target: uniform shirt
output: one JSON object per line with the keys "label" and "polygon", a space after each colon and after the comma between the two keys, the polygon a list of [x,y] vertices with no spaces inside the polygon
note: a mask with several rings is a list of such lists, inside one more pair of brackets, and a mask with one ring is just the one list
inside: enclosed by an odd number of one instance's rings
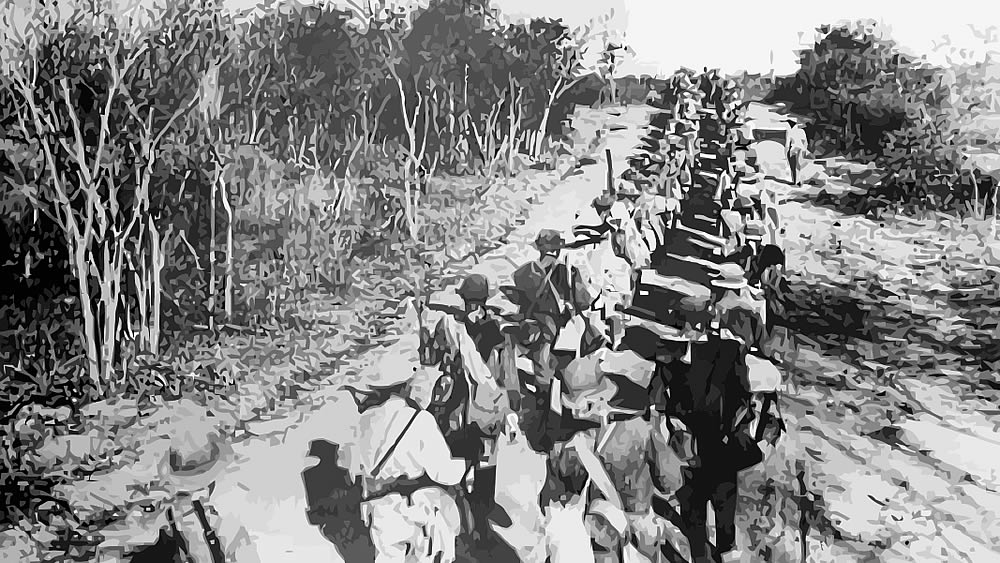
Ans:
{"label": "uniform shirt", "polygon": [[[464,447],[476,449],[475,443],[465,441],[471,439],[470,431],[475,429],[488,436],[496,432],[509,408],[501,383],[507,383],[511,373],[499,373],[502,365],[495,361],[495,350],[506,343],[495,318],[475,316],[484,333],[478,334],[469,328],[470,318],[463,323],[451,316],[443,316],[437,324],[432,347],[438,351],[435,356],[443,372],[452,376],[455,386],[453,396],[443,405],[435,406],[439,419],[447,417],[452,423],[448,432],[448,440],[455,446],[455,440],[461,440]],[[481,337],[479,344],[488,349],[486,359],[477,347],[476,336]],[[476,455],[470,450],[461,454]]]}
{"label": "uniform shirt", "polygon": [[689,425],[693,431],[706,428],[721,428],[730,423],[740,402],[748,393],[739,375],[742,358],[741,352],[743,345],[737,341],[712,339],[706,342],[693,344],[692,359],[690,365],[677,360],[665,365],[661,373],[665,378],[663,382],[669,391],[666,409],[672,416],[676,416]]}
{"label": "uniform shirt", "polygon": [[484,362],[489,362],[494,353],[500,349],[504,342],[504,338],[498,319],[480,309],[466,317],[463,322],[477,349]]}
{"label": "uniform shirt", "polygon": [[[360,439],[363,452],[364,470],[375,487],[388,485],[397,480],[416,480],[424,476],[441,485],[454,486],[462,482],[466,472],[465,460],[453,458],[452,453],[434,417],[426,410],[417,411],[402,398],[392,397],[382,405],[365,411],[361,416],[359,427],[365,429]],[[377,474],[371,475],[375,467],[405,429],[396,447]]]}
{"label": "uniform shirt", "polygon": [[578,269],[574,267],[569,267],[557,258],[547,256],[526,264],[516,270],[513,275],[514,286],[523,292],[524,302],[519,304],[522,314],[530,310],[529,317],[548,316],[562,319],[564,305],[568,304],[580,311],[588,309],[593,302],[595,297],[588,290]]}
{"label": "uniform shirt", "polygon": [[808,146],[808,139],[804,130],[801,126],[793,126],[788,132],[786,136],[786,151],[790,152],[796,152],[800,153],[806,151]]}

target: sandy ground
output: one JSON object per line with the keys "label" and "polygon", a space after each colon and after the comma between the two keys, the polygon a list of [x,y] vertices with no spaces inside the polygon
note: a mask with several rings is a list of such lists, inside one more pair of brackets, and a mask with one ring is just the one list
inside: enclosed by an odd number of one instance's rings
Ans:
{"label": "sandy ground", "polygon": [[[950,386],[953,372],[913,369],[884,382],[872,374],[884,372],[859,366],[858,350],[872,345],[863,341],[839,351],[805,338],[796,338],[784,365],[789,388],[782,407],[790,430],[768,461],[742,475],[738,542],[748,561],[801,561],[800,521],[808,521],[806,549],[808,561],[1000,561],[1000,493],[1000,437],[990,405]],[[350,397],[336,390],[340,383],[356,380],[396,380],[406,374],[416,346],[411,333],[394,345],[359,356],[311,397],[313,406],[271,423],[255,437],[236,446],[238,458],[218,482],[210,501],[221,538],[235,550],[242,536],[248,546],[237,553],[235,561],[267,563],[346,560],[308,520],[301,471],[315,462],[306,455],[313,439],[348,444],[354,439],[357,414]],[[789,175],[780,145],[765,141],[757,147],[772,189],[778,195],[789,272],[849,284],[874,276],[888,284],[914,274],[913,266],[925,252],[920,245],[864,217],[848,215],[809,203],[812,187],[794,188],[783,182]],[[501,280],[531,255],[530,242],[540,228],[570,229],[576,211],[585,209],[606,184],[606,166],[602,161],[582,168],[543,199],[502,248],[482,257],[471,269]],[[628,108],[622,116],[590,111],[578,122],[582,139],[614,124],[626,127],[605,134],[604,143],[613,151],[617,173],[636,144],[648,115],[648,108]],[[825,262],[816,254],[817,243],[836,236],[859,247],[850,268]],[[777,115],[764,106],[754,106],[750,114],[759,124],[777,123]],[[794,472],[797,464],[804,466],[807,495],[801,499]],[[820,165],[810,164],[805,176],[825,176]],[[190,514],[182,522],[190,531],[199,529]]]}
{"label": "sandy ground", "polygon": [[[1000,495],[996,493],[1000,471],[1000,439],[994,419],[983,412],[986,401],[955,389],[961,371],[916,367],[929,352],[911,346],[894,365],[913,365],[896,373],[893,365],[871,365],[880,359],[871,342],[854,340],[838,351],[805,338],[797,338],[785,370],[790,389],[783,406],[790,432],[766,465],[747,472],[742,482],[741,542],[753,560],[800,561],[798,488],[794,480],[796,460],[804,464],[809,492],[805,510],[809,524],[806,549],[809,561],[1000,561]],[[930,233],[910,233],[863,216],[849,215],[811,203],[817,188],[788,186],[788,168],[776,143],[764,142],[757,147],[772,188],[778,195],[789,272],[810,280],[856,284],[876,277],[895,299],[909,300],[916,294],[910,281],[923,275],[919,265],[927,260]],[[843,181],[827,178],[822,165],[810,164],[804,176],[824,179],[829,192],[852,189]],[[815,250],[831,239],[844,246],[849,259],[827,261]],[[775,115],[759,105],[751,113],[759,122],[775,121]]]}
{"label": "sandy ground", "polygon": [[[328,561],[346,561],[319,529],[307,521],[302,471],[317,461],[307,456],[311,442],[320,439],[350,447],[356,436],[357,411],[348,393],[338,390],[340,384],[359,381],[392,382],[406,376],[415,361],[416,335],[405,323],[397,329],[404,334],[396,344],[369,352],[351,362],[310,397],[312,406],[293,413],[290,417],[256,425],[259,436],[236,445],[237,459],[217,482],[209,503],[219,517],[213,519],[220,537],[240,563],[258,560],[265,563]],[[544,227],[570,231],[577,211],[586,209],[606,185],[607,171],[605,162],[600,161],[580,168],[542,199],[523,223],[508,238],[505,245],[479,258],[478,262],[457,272],[456,276],[472,271],[485,273],[500,283],[534,254],[532,243],[537,232]],[[575,123],[579,140],[588,142],[601,132],[603,148],[610,148],[615,159],[615,171],[621,172],[647,121],[649,108],[618,108],[605,111],[585,110]],[[201,530],[191,513],[182,520],[182,528],[193,531]],[[148,535],[155,527],[156,519],[149,519],[136,535]],[[104,560],[112,560],[118,549],[108,549]],[[185,513],[186,504],[180,503],[179,512]],[[263,425],[274,428],[270,432]]]}

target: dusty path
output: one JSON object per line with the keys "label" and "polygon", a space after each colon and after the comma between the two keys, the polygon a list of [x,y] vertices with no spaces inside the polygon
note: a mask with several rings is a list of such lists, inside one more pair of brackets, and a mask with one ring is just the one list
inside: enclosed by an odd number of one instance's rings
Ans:
{"label": "dusty path", "polygon": [[[333,562],[348,560],[307,520],[302,471],[316,462],[307,456],[311,442],[320,439],[335,443],[349,443],[353,438],[353,428],[358,416],[349,394],[338,390],[339,385],[349,381],[398,380],[411,364],[416,345],[415,332],[404,321],[398,329],[403,333],[396,344],[367,353],[349,363],[309,397],[311,405],[294,412],[287,418],[257,425],[258,436],[236,445],[237,459],[217,482],[209,504],[220,515],[215,521],[219,535],[239,563],[251,563],[257,560],[266,563],[318,561]],[[606,185],[606,163],[599,161],[580,168],[544,197],[522,224],[508,238],[504,245],[480,258],[478,263],[457,267],[456,276],[472,271],[486,272],[495,280],[502,280],[531,255],[531,243],[540,228],[571,229],[576,212],[587,207]],[[602,132],[602,147],[610,148],[616,159],[615,170],[620,172],[642,132],[649,112],[646,108],[615,108],[608,111],[583,110],[574,124],[579,142],[589,142]],[[181,526],[190,531],[200,530],[192,515],[186,515]],[[241,542],[253,546],[236,549]]]}
{"label": "dusty path", "polygon": [[[792,387],[783,408],[790,423],[785,442],[765,466],[748,472],[742,482],[741,542],[754,560],[801,561],[798,525],[802,511],[796,505],[795,460],[804,460],[812,502],[808,545],[809,561],[1000,561],[1000,493],[1000,434],[987,414],[988,402],[955,387],[960,380],[976,377],[953,355],[936,354],[908,335],[928,332],[926,322],[945,322],[949,319],[921,319],[919,303],[929,294],[921,290],[924,265],[935,258],[935,232],[880,222],[814,204],[817,188],[795,188],[775,180],[768,181],[779,197],[789,273],[808,282],[858,285],[877,278],[887,297],[882,305],[907,331],[900,346],[878,332],[874,343],[853,337],[839,350],[799,335],[785,368]],[[782,181],[789,177],[780,145],[766,142],[757,146],[766,173]],[[750,115],[758,120],[776,122],[778,117],[765,106],[755,106]],[[849,183],[834,179],[826,183],[826,191],[851,190]],[[805,176],[824,175],[821,167],[813,163]],[[897,372],[895,365],[912,366]]]}
{"label": "dusty path", "polygon": [[[800,561],[799,524],[802,519],[794,470],[797,460],[807,467],[808,561],[1000,561],[1000,493],[1000,441],[994,404],[952,384],[969,377],[953,354],[937,354],[930,363],[913,359],[914,366],[889,379],[872,343],[855,337],[839,350],[800,334],[789,349],[785,369],[790,388],[783,406],[790,430],[774,455],[742,476],[738,543],[750,561]],[[310,402],[286,418],[256,425],[257,436],[237,445],[238,459],[219,481],[209,503],[220,515],[213,521],[227,546],[243,538],[251,547],[233,553],[237,562],[347,561],[308,519],[301,471],[314,462],[305,456],[312,441],[351,442],[357,415],[352,400],[336,388],[347,381],[402,378],[416,347],[412,329],[402,324],[399,342],[355,358],[309,397]],[[789,272],[806,282],[852,284],[874,278],[881,282],[898,314],[920,332],[922,294],[909,282],[933,256],[933,233],[878,222],[813,204],[817,188],[792,188],[782,181],[789,176],[780,145],[764,142],[757,147],[771,187],[778,196]],[[606,184],[606,166],[600,162],[584,167],[541,200],[525,222],[509,236],[506,244],[457,272],[482,271],[501,281],[531,255],[530,242],[541,227],[570,229],[574,218]],[[615,170],[620,173],[647,120],[647,108],[630,108],[621,117],[585,111],[577,123],[580,139],[592,139],[597,130],[618,124],[626,128],[608,133],[604,142],[616,158]],[[754,105],[750,115],[759,121],[775,123],[778,118],[769,108]],[[898,353],[934,357],[934,352],[912,344]],[[831,179],[825,189],[850,190],[850,185]],[[199,530],[190,514],[181,523],[187,530]],[[805,176],[823,174],[820,166],[812,164]]]}

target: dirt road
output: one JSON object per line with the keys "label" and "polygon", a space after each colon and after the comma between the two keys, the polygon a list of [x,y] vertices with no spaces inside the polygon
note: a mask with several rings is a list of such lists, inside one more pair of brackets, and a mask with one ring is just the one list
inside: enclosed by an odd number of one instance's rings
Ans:
{"label": "dirt road", "polygon": [[[766,463],[743,474],[738,543],[749,561],[801,561],[800,524],[806,523],[808,561],[1000,561],[1000,493],[1000,439],[988,401],[952,385],[964,372],[941,354],[926,368],[930,350],[905,346],[894,353],[921,357],[896,359],[913,369],[895,369],[877,353],[886,344],[854,337],[834,346],[814,335],[797,335],[787,352],[785,369],[789,387],[783,406],[790,432]],[[356,408],[338,384],[358,380],[398,380],[408,375],[415,348],[414,330],[403,322],[398,343],[357,357],[311,396],[312,405],[271,423],[257,423],[257,437],[237,445],[238,459],[218,482],[210,501],[220,535],[239,563],[351,560],[306,519],[306,503],[301,472],[313,462],[306,455],[314,439],[349,444],[355,436]],[[789,274],[810,283],[851,285],[877,279],[895,301],[913,299],[914,289],[906,280],[919,274],[928,250],[918,241],[933,235],[816,205],[817,187],[791,188],[781,146],[763,141],[757,148],[771,188],[778,197]],[[606,166],[599,162],[582,167],[542,200],[504,245],[458,272],[481,271],[501,281],[531,255],[530,242],[540,228],[570,229],[574,218],[606,184]],[[603,141],[616,158],[615,171],[621,171],[645,124],[649,110],[632,107],[620,116],[588,111],[577,121],[580,139],[592,139],[599,129],[612,129]],[[822,177],[827,191],[850,190],[850,184],[826,177],[823,164],[810,164],[804,177]],[[750,116],[766,126],[780,120],[770,108],[754,105]],[[808,495],[799,495],[795,465],[804,465]],[[199,530],[190,514],[181,523],[188,530]]]}
{"label": "dirt road", "polygon": [[[805,511],[809,529],[806,545],[809,561],[1000,561],[1000,494],[1000,434],[987,413],[988,401],[960,390],[956,383],[973,375],[970,371],[918,344],[904,332],[885,331],[867,339],[849,338],[837,347],[809,335],[797,335],[786,366],[787,380],[792,383],[783,408],[789,423],[789,434],[775,455],[763,466],[745,473],[741,487],[740,543],[754,561],[801,561],[800,520]],[[805,282],[860,286],[877,279],[886,301],[918,302],[924,297],[917,280],[925,276],[922,266],[935,247],[934,230],[902,229],[896,224],[817,205],[818,186],[789,187],[788,170],[779,145],[766,141],[757,147],[771,186],[779,196],[789,274]],[[821,187],[832,194],[855,190],[846,180],[825,177],[833,162],[811,163],[804,176],[820,179]],[[804,462],[809,495],[802,511],[795,479],[795,461]],[[924,330],[913,309],[887,314],[906,321],[914,333]],[[776,123],[777,115],[764,106],[754,106],[750,115],[759,121]]]}
{"label": "dirt road", "polygon": [[[416,330],[404,320],[396,329],[402,335],[396,344],[369,352],[354,360],[311,395],[311,407],[305,407],[286,418],[256,425],[258,436],[236,445],[237,460],[217,482],[209,503],[219,516],[213,519],[222,540],[239,563],[258,561],[269,563],[316,561],[337,562],[351,559],[340,554],[318,528],[307,521],[302,471],[317,461],[306,456],[313,440],[326,440],[333,443],[349,444],[355,439],[357,411],[348,393],[337,390],[341,384],[354,381],[394,381],[406,377],[416,359]],[[541,228],[571,229],[576,211],[585,209],[606,185],[607,163],[598,161],[582,166],[542,199],[531,213],[501,247],[479,258],[478,262],[456,268],[456,276],[473,271],[485,273],[501,283],[519,265],[532,256],[532,241]],[[619,173],[647,123],[647,108],[614,108],[607,111],[583,110],[574,123],[577,142],[587,143],[600,136],[602,147],[610,148],[616,160],[615,168]],[[182,528],[193,531],[200,529],[192,514],[187,514],[181,521]],[[154,519],[145,523],[154,530]],[[179,512],[184,513],[186,506],[181,503]]]}

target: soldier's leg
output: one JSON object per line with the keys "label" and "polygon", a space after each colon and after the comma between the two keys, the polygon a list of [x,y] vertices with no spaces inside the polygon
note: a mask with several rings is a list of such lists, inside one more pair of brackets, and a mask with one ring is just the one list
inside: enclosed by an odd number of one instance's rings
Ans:
{"label": "soldier's leg", "polygon": [[453,563],[456,559],[456,549],[458,538],[462,530],[462,519],[458,505],[453,497],[442,489],[435,487],[429,487],[417,491],[411,495],[411,511],[414,515],[413,522],[421,527],[420,546],[411,555],[417,555],[419,561],[442,563]]}
{"label": "soldier's leg", "polygon": [[667,415],[658,413],[651,416],[651,439],[649,443],[649,450],[648,463],[654,487],[660,493],[664,495],[671,495],[683,486],[683,462],[669,445],[669,435],[664,420]]}
{"label": "soldier's leg", "polygon": [[534,451],[543,452],[550,451],[553,445],[550,432],[551,412],[549,407],[551,385],[556,373],[556,360],[552,353],[552,347],[551,342],[545,339],[530,349],[528,355],[532,362],[535,373],[534,383],[536,387],[534,392],[522,402],[522,414],[523,427],[530,446]]}
{"label": "soldier's leg", "polygon": [[375,551],[375,563],[405,563],[407,554],[414,536],[414,530],[412,524],[405,515],[408,508],[407,503],[401,495],[393,494],[363,503],[362,513],[370,528],[370,535]]}
{"label": "soldier's leg", "polygon": [[684,526],[683,531],[689,542],[692,558],[698,562],[708,555],[707,503],[710,499],[710,486],[706,486],[705,470],[700,468],[695,469],[685,468],[684,473],[684,484],[677,492],[676,496],[680,506],[680,513]]}
{"label": "soldier's leg", "polygon": [[735,546],[736,535],[735,522],[738,495],[737,472],[727,470],[718,473],[713,491],[711,491],[711,501],[715,512],[716,528],[716,548],[719,553],[725,553],[731,551]]}

